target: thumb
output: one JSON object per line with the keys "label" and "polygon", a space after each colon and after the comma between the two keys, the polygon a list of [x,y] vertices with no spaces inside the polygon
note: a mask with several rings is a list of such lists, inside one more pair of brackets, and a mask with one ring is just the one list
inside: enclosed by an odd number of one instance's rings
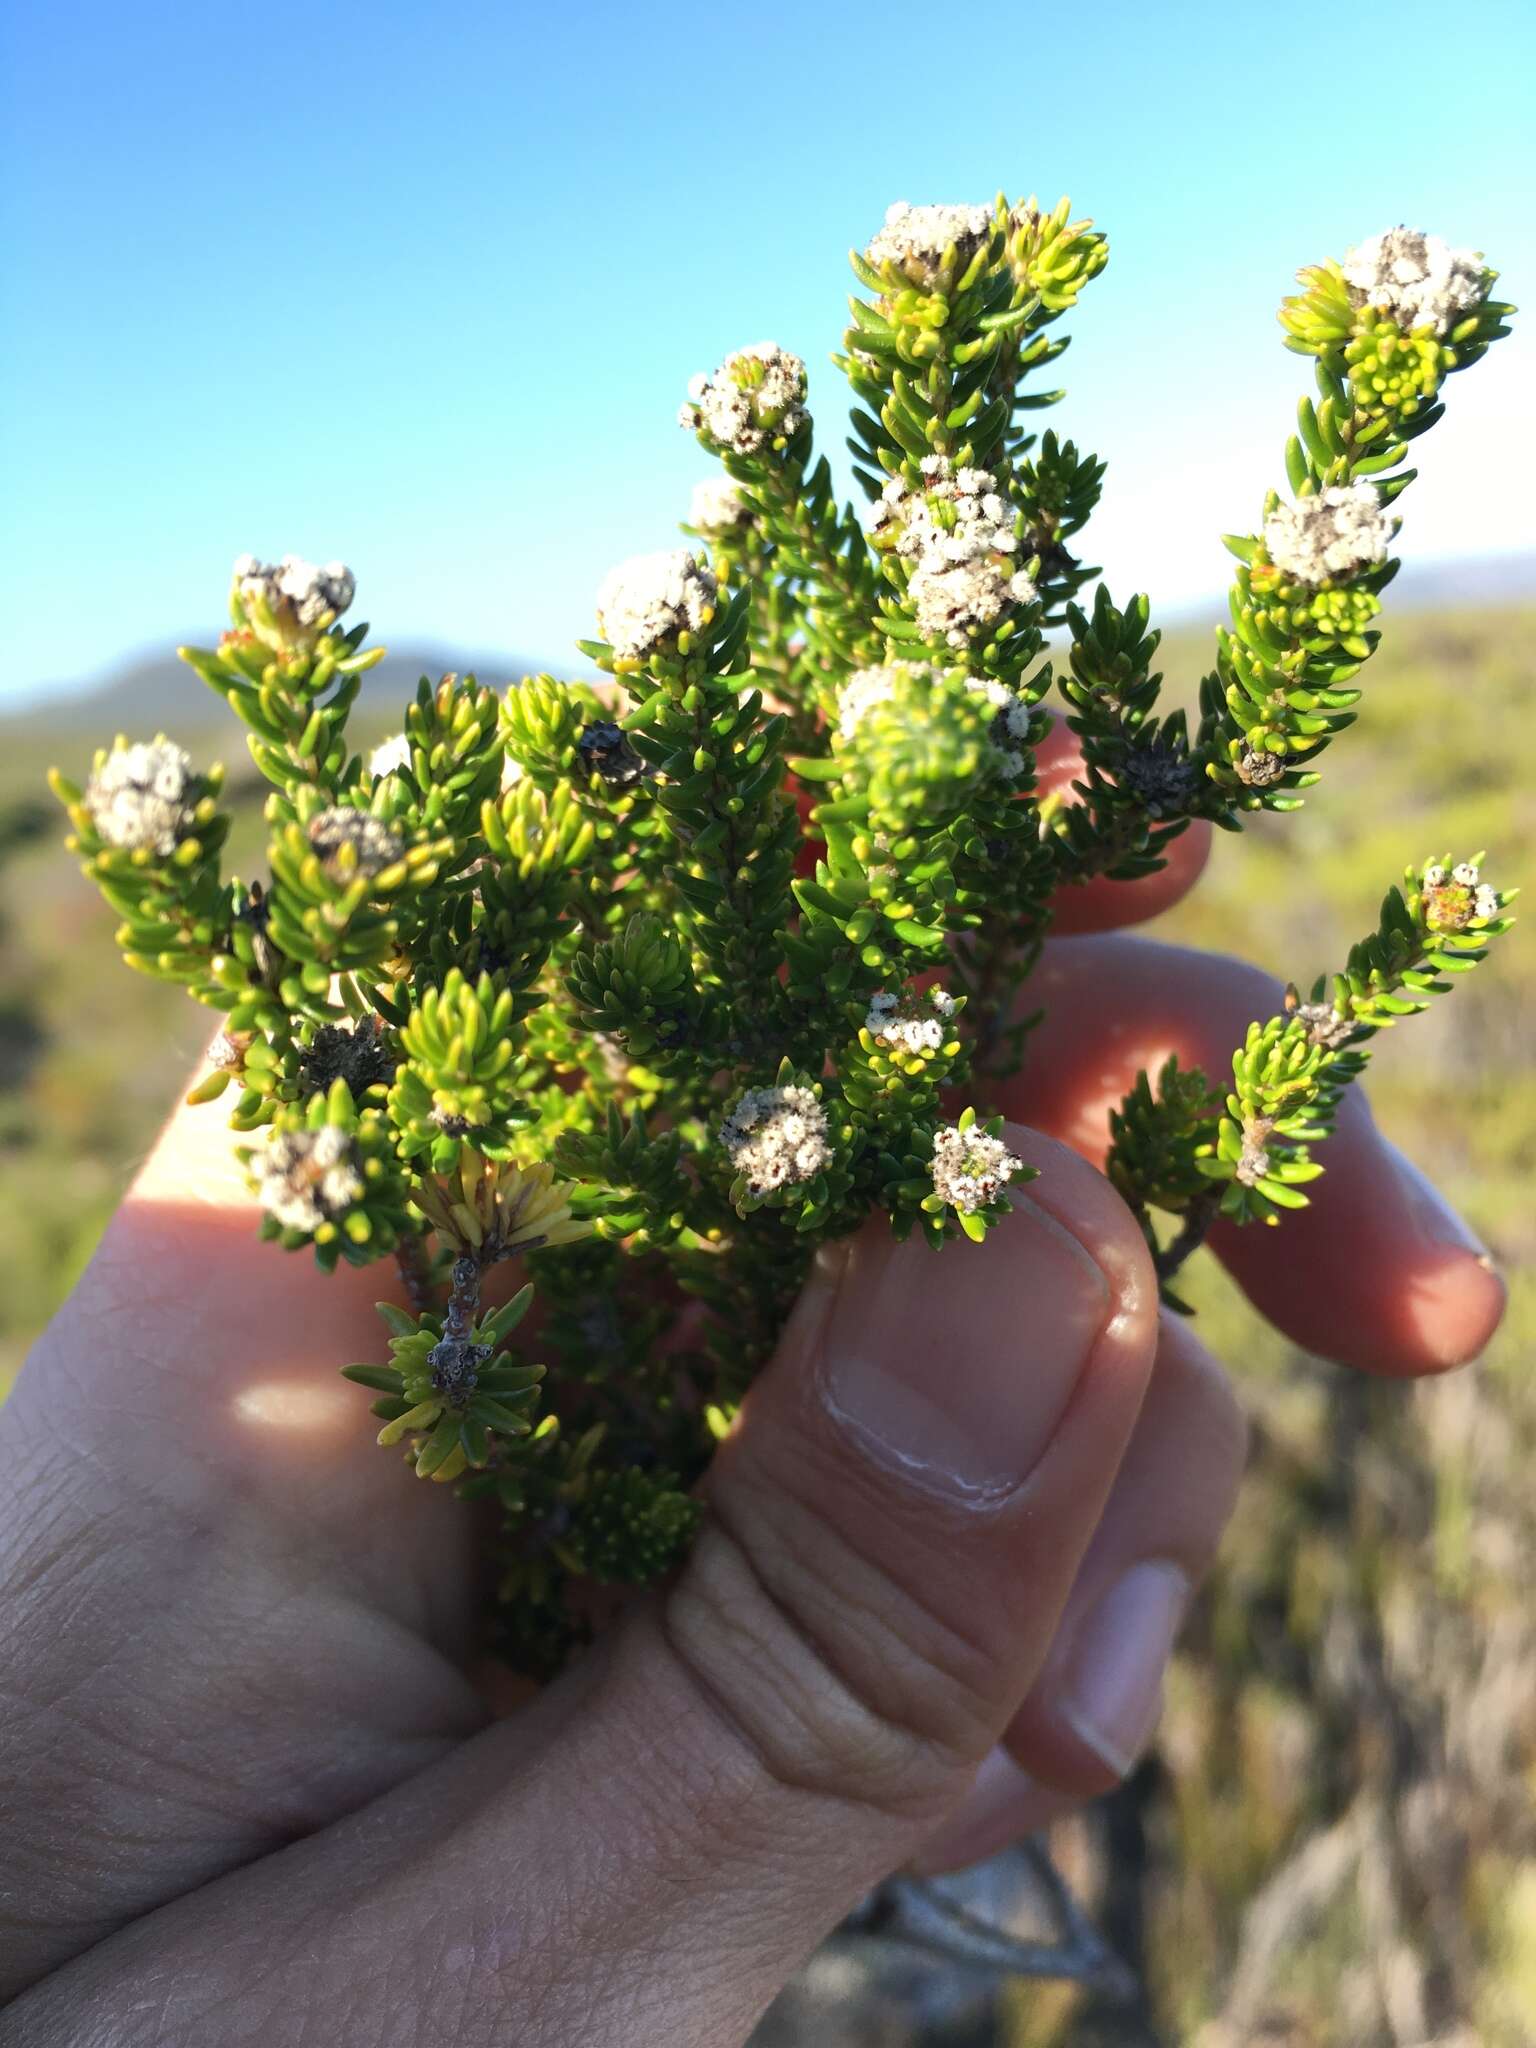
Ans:
{"label": "thumb", "polygon": [[996,1724],[1036,1676],[1138,1412],[1155,1343],[1155,1290],[1139,1233],[1106,1181],[1049,1140],[1014,1130],[1013,1149],[1043,1172],[979,1255],[954,1247],[939,1260],[922,1243],[894,1244],[882,1223],[823,1254],[777,1354],[709,1474],[707,1518],[691,1561],[657,1617],[668,1646],[777,1785],[860,1811],[843,1848],[861,1859],[854,1883],[884,1876],[968,1784]]}
{"label": "thumb", "polygon": [[[285,2011],[320,2010],[344,1965],[355,2039],[400,2021],[400,1982],[418,1998],[416,2041],[522,2039],[631,2047],[738,2044],[801,1961],[871,1885],[912,1856],[960,1801],[1034,1681],[1132,1429],[1155,1347],[1156,1288],[1139,1230],[1105,1179],[1054,1141],[1016,1131],[1009,1142],[1042,1173],[982,1248],[894,1245],[880,1226],[827,1251],[711,1473],[701,1535],[680,1577],[522,1713],[489,1729],[363,1812],[172,1912],[189,1954],[226,1954],[218,1911],[260,1928],[266,1968],[279,1956]],[[356,1970],[359,1871],[365,1871],[369,1940],[392,1957],[371,2015]]]}
{"label": "thumb", "polygon": [[[593,1905],[590,1945],[611,1960],[616,1933],[634,1944],[612,1976],[617,2004],[602,2020],[588,2009],[572,2039],[724,2044],[745,2040],[759,2011],[868,1887],[910,1858],[965,1796],[980,1764],[1030,1692],[1131,1433],[1156,1347],[1158,1293],[1141,1233],[1108,1182],[1063,1146],[1015,1129],[1011,1148],[1041,1171],[983,1247],[894,1245],[883,1223],[824,1253],[769,1366],[710,1472],[707,1516],[688,1564],[665,1598],[638,1612],[512,1809],[533,1870],[584,1868],[583,1837],[619,1845],[632,1876]],[[655,2000],[655,2030],[634,2024]]]}

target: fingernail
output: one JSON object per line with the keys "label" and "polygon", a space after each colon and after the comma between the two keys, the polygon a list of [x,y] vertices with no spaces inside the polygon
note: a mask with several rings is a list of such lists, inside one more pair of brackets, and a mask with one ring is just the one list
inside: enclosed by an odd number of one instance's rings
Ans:
{"label": "fingernail", "polygon": [[1014,1489],[1037,1463],[1112,1311],[1109,1283],[1079,1241],[1045,1209],[1022,1195],[1009,1216],[980,1248],[948,1247],[941,1260],[919,1239],[898,1245],[872,1232],[856,1240],[825,1330],[823,1395],[836,1416],[874,1455],[919,1483],[964,1499],[996,1498]]}
{"label": "fingernail", "polygon": [[1182,1570],[1169,1561],[1136,1564],[1105,1594],[1080,1627],[1070,1656],[1057,1711],[1075,1735],[1121,1779],[1129,1774],[1157,1723],[1165,1667],[1189,1601],[1190,1583]]}
{"label": "fingernail", "polygon": [[1449,1204],[1418,1166],[1390,1141],[1388,1146],[1422,1235],[1431,1241],[1469,1252],[1488,1265],[1492,1264],[1487,1248],[1461,1215]]}

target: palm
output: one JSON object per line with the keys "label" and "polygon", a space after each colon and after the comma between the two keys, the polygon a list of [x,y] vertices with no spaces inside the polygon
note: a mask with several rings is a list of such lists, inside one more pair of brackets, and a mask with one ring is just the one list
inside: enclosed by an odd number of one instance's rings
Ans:
{"label": "palm", "polygon": [[[426,1762],[484,1718],[462,1671],[476,1589],[468,1519],[444,1490],[410,1484],[397,1462],[359,1445],[365,1398],[336,1375],[337,1363],[378,1353],[381,1328],[371,1306],[388,1269],[325,1276],[262,1245],[217,1116],[182,1113],[100,1249],[88,1280],[40,1344],[2,1417],[9,1469],[25,1476],[0,1536],[0,1661],[15,1700],[8,1735],[30,1767],[6,1773],[0,1820],[23,1865],[14,1880],[22,1917],[62,1923],[61,1953],[215,1873],[334,1818]],[[14,1979],[8,1949],[25,1944],[0,1904],[0,1996]],[[102,1856],[109,1800],[113,1849]]]}
{"label": "palm", "polygon": [[[486,1719],[486,1705],[466,1674],[479,1595],[471,1522],[447,1490],[412,1482],[396,1458],[367,1454],[364,1397],[335,1372],[348,1358],[380,1356],[381,1329],[372,1309],[385,1268],[325,1277],[255,1241],[253,1212],[216,1115],[178,1115],[76,1295],[39,1346],[0,1420],[0,1453],[22,1484],[0,1519],[0,1668],[7,1676],[10,1763],[0,1801],[9,1864],[0,1893],[0,1997],[124,1922],[353,1809],[422,1768]],[[1281,1233],[1255,1232],[1222,1249],[1257,1302],[1301,1342],[1376,1370],[1424,1371],[1473,1354],[1498,1319],[1498,1281],[1428,1234],[1359,1108],[1342,1126],[1316,1207]],[[1054,945],[1042,970],[1049,1008],[1030,1066],[1002,1107],[1095,1156],[1108,1107],[1143,1064],[1172,1049],[1219,1072],[1224,1053],[1277,992],[1249,968],[1107,935]],[[1296,1257],[1304,1255],[1314,1286],[1293,1288]]]}

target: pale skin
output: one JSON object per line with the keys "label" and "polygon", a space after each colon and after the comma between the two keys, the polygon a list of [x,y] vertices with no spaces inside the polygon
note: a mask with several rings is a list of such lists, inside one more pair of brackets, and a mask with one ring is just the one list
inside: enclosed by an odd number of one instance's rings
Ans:
{"label": "pale skin", "polygon": [[[1173,1051],[1218,1072],[1249,1018],[1274,1007],[1276,988],[1253,969],[1116,934],[1189,886],[1205,855],[1190,833],[1163,877],[1073,892],[1044,965],[1050,1016],[1005,1104],[1016,1150],[1043,1172],[986,1247],[890,1251],[877,1226],[821,1265],[711,1476],[705,1534],[675,1585],[638,1603],[592,1654],[529,1705],[496,1714],[472,1654],[478,1587],[471,1514],[368,1443],[366,1401],[335,1367],[380,1352],[381,1269],[326,1277],[260,1243],[217,1110],[178,1110],[0,1416],[0,1712],[0,2048],[213,2048],[237,2042],[734,2048],[804,1957],[871,1884],[896,1867],[963,1864],[1111,1784],[1153,1731],[1158,1671],[1126,1648],[1161,1601],[1169,1627],[1214,1553],[1239,1483],[1245,1429],[1229,1383],[1190,1327],[1162,1319],[1140,1233],[1100,1173],[1106,1114],[1141,1065]],[[1217,1252],[1280,1329],[1347,1366],[1408,1378],[1470,1360],[1497,1326],[1504,1291],[1478,1246],[1352,1103],[1311,1208],[1278,1231],[1216,1232]],[[1095,1650],[1093,1623],[1133,1570],[1140,1604]]]}

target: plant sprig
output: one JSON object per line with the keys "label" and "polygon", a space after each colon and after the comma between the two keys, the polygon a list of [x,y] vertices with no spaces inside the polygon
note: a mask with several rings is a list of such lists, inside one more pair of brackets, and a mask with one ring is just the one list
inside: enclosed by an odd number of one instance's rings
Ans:
{"label": "plant sprig", "polygon": [[[1159,637],[1145,596],[1117,605],[1074,550],[1103,488],[1104,463],[1031,419],[1061,395],[1039,381],[1068,345],[1059,327],[1108,259],[1105,236],[1069,209],[1001,198],[978,206],[897,206],[861,253],[842,355],[864,516],[836,498],[802,359],[771,341],[737,350],[690,385],[681,418],[723,470],[695,494],[687,546],[620,565],[599,592],[592,678],[532,677],[499,692],[466,675],[421,679],[395,738],[363,757],[350,732],[364,674],[382,655],[345,616],[354,580],[342,564],[237,562],[225,635],[184,657],[241,722],[267,795],[265,862],[248,880],[224,872],[223,780],[163,736],[102,750],[81,783],[54,777],[84,870],[118,914],[125,962],[183,987],[223,1020],[193,1102],[225,1104],[268,1239],[331,1266],[394,1258],[406,1307],[382,1303],[388,1357],[346,1368],[375,1395],[381,1442],[419,1476],[491,1505],[498,1527],[495,1638],[520,1669],[546,1675],[585,1638],[594,1584],[643,1585],[676,1565],[699,1519],[694,1487],[785,1322],[818,1245],[883,1216],[897,1237],[983,1244],[1027,1178],[987,1095],[1027,1050],[1031,980],[1062,885],[1151,874],[1195,818],[1236,830],[1255,812],[1293,809],[1358,706],[1357,676],[1375,646],[1409,444],[1441,419],[1440,389],[1506,330],[1482,260],[1398,229],[1307,273],[1281,319],[1318,376],[1257,532],[1230,542],[1241,564],[1196,728],[1160,709]],[[1510,896],[1482,880],[1479,859],[1412,870],[1343,967],[1254,1023],[1220,1086],[1173,1064],[1139,1077],[1114,1119],[1109,1172],[1145,1229],[1166,1288],[1217,1218],[1272,1224],[1307,1201],[1325,1139],[1379,1029],[1439,998],[1507,930]],[[1042,796],[1035,766],[1056,689],[1082,762],[1070,790]],[[511,1302],[487,1306],[486,1276],[511,1267]],[[1045,633],[1067,627],[1059,673]]]}

